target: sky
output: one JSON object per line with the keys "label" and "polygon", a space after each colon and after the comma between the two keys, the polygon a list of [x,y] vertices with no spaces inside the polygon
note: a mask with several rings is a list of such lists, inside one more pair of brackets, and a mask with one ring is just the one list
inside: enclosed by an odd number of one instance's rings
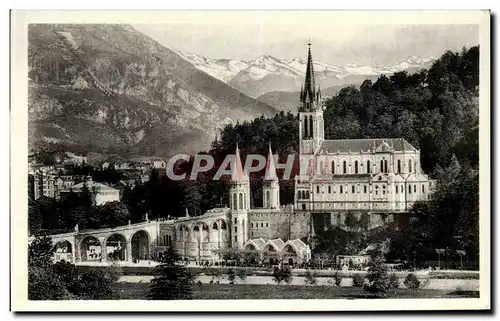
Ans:
{"label": "sky", "polygon": [[341,16],[324,14],[309,17],[307,13],[293,12],[287,15],[265,14],[261,12],[248,12],[243,15],[235,15],[230,12],[216,16],[207,12],[202,16],[189,18],[179,15],[167,23],[143,24],[133,24],[135,28],[171,49],[217,59],[227,59],[252,60],[262,55],[271,55],[281,59],[306,58],[307,42],[311,40],[314,60],[335,65],[353,64],[360,65],[383,66],[396,64],[410,56],[438,57],[447,50],[458,51],[464,46],[469,47],[479,44],[479,29],[477,25],[443,21],[428,21],[424,24],[408,24],[403,19],[395,22],[354,18],[348,20],[348,15]]}

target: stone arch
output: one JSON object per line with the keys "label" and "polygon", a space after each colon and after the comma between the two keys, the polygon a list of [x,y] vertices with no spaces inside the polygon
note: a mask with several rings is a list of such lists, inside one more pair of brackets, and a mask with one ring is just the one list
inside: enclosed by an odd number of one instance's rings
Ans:
{"label": "stone arch", "polygon": [[151,238],[148,232],[144,230],[139,230],[132,235],[131,240],[132,255],[132,259],[138,259],[145,260],[149,259],[150,247]]}
{"label": "stone arch", "polygon": [[182,224],[180,225],[179,226],[179,240],[181,241],[185,241],[189,239],[189,234],[190,236],[189,229],[186,225]]}
{"label": "stone arch", "polygon": [[245,251],[257,251],[257,249],[255,245],[251,243],[248,243],[244,248]]}
{"label": "stone arch", "polygon": [[55,241],[54,248],[55,261],[59,261],[63,260],[67,262],[73,262],[74,259],[73,254],[73,246],[71,242],[67,240],[63,239],[56,242]]}
{"label": "stone arch", "polygon": [[290,264],[288,265],[293,265],[293,264],[298,262],[298,254],[299,252],[297,248],[292,244],[294,243],[289,243],[285,245],[280,253],[280,256],[283,261],[284,262]]}
{"label": "stone arch", "polygon": [[102,245],[100,241],[96,237],[92,236],[85,236],[80,242],[80,253],[81,261],[100,261],[102,258]]}
{"label": "stone arch", "polygon": [[56,253],[72,253],[73,251],[72,243],[69,241],[65,239],[63,239],[56,242],[55,241],[54,248]]}
{"label": "stone arch", "polygon": [[212,230],[218,230],[219,228],[219,227],[217,223],[218,222],[214,222],[212,225]]}
{"label": "stone arch", "polygon": [[127,242],[126,237],[119,233],[115,233],[110,235],[106,239],[104,243],[105,245],[105,249],[106,259],[112,261],[118,260],[119,261],[127,261],[129,253],[127,253]]}

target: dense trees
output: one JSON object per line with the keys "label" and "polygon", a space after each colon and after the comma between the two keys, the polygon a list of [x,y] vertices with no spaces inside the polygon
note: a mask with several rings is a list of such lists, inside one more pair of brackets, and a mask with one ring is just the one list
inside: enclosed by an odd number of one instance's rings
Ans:
{"label": "dense trees", "polygon": [[117,299],[117,294],[113,287],[113,283],[117,281],[119,275],[116,270],[109,268],[91,268],[85,271],[78,271],[73,264],[66,262],[61,262],[53,263],[52,259],[54,250],[51,239],[47,237],[38,237],[33,240],[28,249],[28,300],[40,300],[91,299],[95,300],[110,299]]}
{"label": "dense trees", "polygon": [[174,248],[169,247],[164,254],[162,263],[156,267],[154,271],[155,276],[151,281],[148,296],[148,300],[185,300],[192,299],[192,293],[193,277],[185,267],[178,265],[181,260],[179,255]]}

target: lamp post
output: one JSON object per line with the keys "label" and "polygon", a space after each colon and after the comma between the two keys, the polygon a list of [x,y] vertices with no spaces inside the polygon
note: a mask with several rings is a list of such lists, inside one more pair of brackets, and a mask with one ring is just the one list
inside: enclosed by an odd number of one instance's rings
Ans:
{"label": "lamp post", "polygon": [[438,265],[440,271],[440,255],[445,252],[445,249],[437,249],[435,250],[438,255]]}

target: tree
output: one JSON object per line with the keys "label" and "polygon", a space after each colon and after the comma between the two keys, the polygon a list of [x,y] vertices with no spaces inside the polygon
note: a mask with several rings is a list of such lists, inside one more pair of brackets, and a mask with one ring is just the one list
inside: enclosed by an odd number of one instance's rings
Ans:
{"label": "tree", "polygon": [[70,286],[70,291],[75,294],[80,298],[86,300],[104,300],[117,299],[117,294],[114,289],[113,284],[116,280],[113,275],[106,270],[101,268],[93,267],[88,270],[81,273],[78,277],[77,281]]}
{"label": "tree", "polygon": [[313,273],[308,269],[305,276],[305,280],[304,281],[306,285],[315,285],[317,281],[316,277],[316,273]]}
{"label": "tree", "polygon": [[292,275],[291,270],[288,266],[277,266],[274,268],[273,275],[273,281],[277,283],[277,284],[281,284],[281,282],[290,283],[293,279]]}
{"label": "tree", "polygon": [[51,265],[54,251],[54,248],[52,244],[52,239],[49,237],[43,236],[41,237],[36,237],[30,244],[28,248],[28,264],[31,266],[38,266],[43,268],[47,267]]}
{"label": "tree", "polygon": [[236,276],[233,270],[231,268],[228,272],[228,280],[230,284],[234,284],[234,283]]}
{"label": "tree", "polygon": [[30,236],[37,233],[41,230],[42,226],[43,220],[40,208],[38,202],[34,200],[31,198],[28,199],[28,224]]}
{"label": "tree", "polygon": [[192,299],[192,290],[193,278],[186,268],[178,265],[181,258],[175,249],[169,247],[164,254],[162,263],[156,267],[154,273],[155,277],[151,281],[148,296],[148,300],[169,300]]}
{"label": "tree", "polygon": [[358,221],[354,213],[350,212],[349,211],[346,215],[345,222],[344,222],[347,227],[349,228],[353,228],[357,226],[358,222]]}
{"label": "tree", "polygon": [[384,295],[388,290],[390,286],[389,279],[387,273],[387,268],[385,265],[385,260],[382,253],[378,252],[372,254],[372,258],[368,265],[368,272],[366,276],[368,282],[364,287],[367,292],[378,295]]}

